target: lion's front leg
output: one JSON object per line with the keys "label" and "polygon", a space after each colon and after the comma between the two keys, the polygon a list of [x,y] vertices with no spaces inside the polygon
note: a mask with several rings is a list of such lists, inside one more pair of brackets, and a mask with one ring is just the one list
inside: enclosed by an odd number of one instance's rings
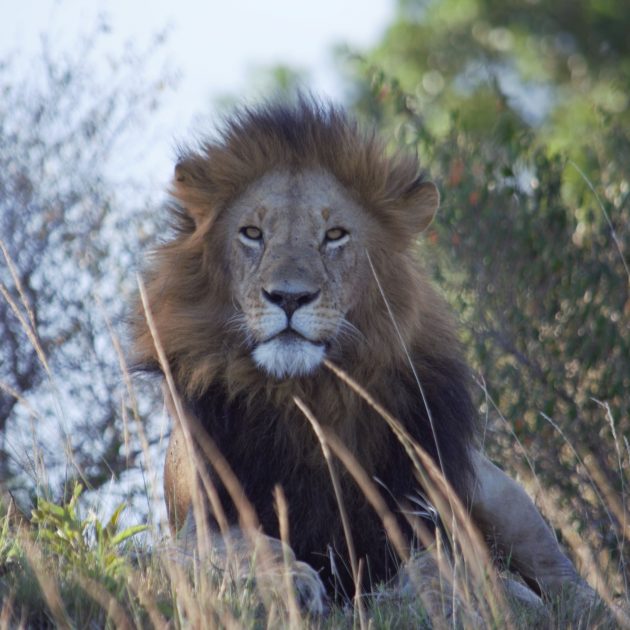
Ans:
{"label": "lion's front leg", "polygon": [[[326,591],[317,571],[307,564],[296,559],[294,552],[279,540],[255,531],[246,533],[233,523],[225,533],[206,522],[198,525],[204,528],[201,533],[197,531],[193,498],[195,491],[199,494],[199,507],[204,514],[211,515],[210,503],[204,495],[195,464],[195,453],[187,442],[181,423],[176,423],[170,437],[166,455],[164,475],[164,490],[169,524],[176,543],[168,549],[170,558],[181,564],[191,565],[198,560],[200,566],[206,566],[237,582],[244,583],[253,581],[262,594],[290,595],[291,587],[301,608],[311,614],[322,614],[326,608]],[[165,391],[165,403],[172,418],[177,417],[173,402],[169,392]],[[203,535],[202,545],[198,540]]]}
{"label": "lion's front leg", "polygon": [[293,597],[305,612],[315,615],[323,615],[327,606],[325,588],[317,572],[308,564],[297,560],[293,551],[278,539],[256,532],[246,534],[237,526],[230,527],[229,531],[222,533],[213,529],[207,532],[208,552],[202,557],[198,540],[198,534],[191,508],[183,526],[176,535],[176,544],[169,549],[169,557],[180,564],[208,567],[237,584],[253,583],[264,597],[277,597],[286,602],[288,597]]}
{"label": "lion's front leg", "polygon": [[594,600],[594,592],[578,574],[570,560],[562,553],[554,535],[523,488],[486,458],[482,453],[475,451],[473,458],[477,480],[472,500],[472,516],[484,535],[496,543],[500,552],[510,560],[510,567],[514,569],[532,586],[536,587],[546,596],[558,596],[568,587],[576,589]]}
{"label": "lion's front leg", "polygon": [[[295,596],[302,609],[312,614],[322,614],[326,607],[326,592],[318,573],[310,565],[297,560],[293,551],[279,540],[255,531],[247,534],[234,524],[224,534],[205,522],[203,544],[199,544],[199,535],[194,517],[193,496],[196,487],[201,490],[200,483],[196,476],[194,460],[187,446],[181,426],[176,424],[170,438],[165,461],[164,488],[170,527],[175,537],[175,544],[169,547],[169,556],[178,563],[188,565],[200,559],[200,566],[208,566],[238,583],[254,582],[263,594],[289,595],[288,589],[293,587]],[[202,511],[210,513],[209,501],[201,497]]]}

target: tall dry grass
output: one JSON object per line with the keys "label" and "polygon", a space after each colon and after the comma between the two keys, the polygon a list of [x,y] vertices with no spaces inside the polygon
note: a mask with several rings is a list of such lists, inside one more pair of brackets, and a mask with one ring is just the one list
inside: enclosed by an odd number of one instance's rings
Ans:
{"label": "tall dry grass", "polygon": [[[308,598],[318,596],[316,584],[306,593],[298,588],[310,573],[290,552],[288,511],[281,487],[276,490],[275,499],[282,541],[273,541],[261,533],[257,516],[226,460],[181,404],[140,282],[140,290],[165,377],[166,393],[174,410],[172,421],[181,425],[188,454],[199,472],[195,482],[191,523],[179,541],[161,537],[168,525],[154,522],[142,544],[130,537],[123,545],[112,544],[116,571],[97,573],[93,568],[103,552],[90,536],[87,526],[76,534],[86,540],[78,554],[71,537],[45,533],[43,527],[20,514],[13,502],[7,503],[0,536],[0,628],[55,626],[60,627],[172,628],[337,627],[384,628],[388,627],[487,628],[564,627],[630,627],[630,620],[619,604],[628,600],[628,570],[624,564],[613,565],[602,548],[586,544],[587,537],[575,531],[572,515],[564,511],[553,487],[537,492],[538,505],[580,562],[581,571],[607,604],[579,611],[577,617],[570,598],[546,605],[514,596],[516,590],[492,562],[492,554],[438,466],[407,433],[402,425],[357,383],[330,361],[324,366],[375,409],[403,446],[414,466],[429,501],[439,514],[442,526],[431,534],[421,520],[409,516],[411,526],[426,550],[419,554],[410,548],[378,487],[346,447],[297,397],[294,402],[311,424],[328,466],[350,552],[356,593],[346,607],[331,604],[323,615],[308,606]],[[376,586],[371,594],[361,591],[363,565],[354,551],[351,529],[339,489],[338,465],[346,469],[380,518],[402,565],[410,567],[405,579],[395,584]],[[614,434],[614,420],[610,417],[623,491],[622,496],[606,482],[595,461],[584,459],[592,488],[622,528],[618,543],[623,549],[629,534],[626,489],[629,485],[630,455],[627,439]],[[162,463],[154,460],[138,409],[135,391],[118,337],[110,328],[111,342],[118,356],[127,397],[121,418],[127,434],[135,433],[140,443],[146,469],[153,480],[159,479]],[[56,379],[38,342],[34,321],[16,275],[12,273],[21,302],[12,299],[7,287],[0,288],[37,352],[49,379]],[[240,515],[238,530],[227,521],[211,477],[202,462],[211,459],[216,473],[229,492]],[[60,507],[70,530],[92,523],[97,531],[103,523],[70,515]],[[532,467],[515,463],[527,486],[541,487]],[[207,526],[206,506],[210,504],[221,531],[212,533]]]}

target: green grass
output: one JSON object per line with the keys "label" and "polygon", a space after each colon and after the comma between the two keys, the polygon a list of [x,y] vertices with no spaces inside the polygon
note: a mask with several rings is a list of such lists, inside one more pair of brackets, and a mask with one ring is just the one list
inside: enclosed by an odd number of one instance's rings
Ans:
{"label": "green grass", "polygon": [[[424,571],[420,597],[408,588],[381,587],[373,595],[363,595],[361,615],[356,605],[333,606],[322,617],[310,617],[293,604],[281,578],[275,592],[258,588],[254,578],[237,581],[215,569],[192,562],[173,561],[172,542],[154,539],[154,534],[143,525],[122,528],[119,522],[124,506],[119,506],[104,524],[91,512],[83,516],[79,504],[82,489],[78,484],[65,506],[40,499],[30,518],[17,517],[13,506],[5,505],[0,534],[0,627],[145,628],[223,627],[238,628],[351,628],[361,626],[374,629],[447,627],[467,628],[509,627],[516,628],[620,628],[604,604],[580,612],[578,619],[569,594],[565,600],[549,604],[544,608],[533,608],[507,595],[491,619],[479,600],[485,586],[461,575],[456,597],[441,573]],[[428,614],[421,602],[429,594],[438,605]],[[460,558],[460,566],[465,566],[465,558]]]}

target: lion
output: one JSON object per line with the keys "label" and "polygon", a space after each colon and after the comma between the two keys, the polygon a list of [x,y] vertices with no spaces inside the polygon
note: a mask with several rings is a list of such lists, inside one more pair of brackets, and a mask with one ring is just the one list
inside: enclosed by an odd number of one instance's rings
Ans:
{"label": "lion", "polygon": [[[146,370],[164,373],[166,360],[182,413],[193,420],[192,439],[210,438],[256,513],[261,530],[274,541],[281,538],[273,491],[280,486],[288,504],[289,537],[295,558],[328,593],[353,593],[353,581],[339,509],[317,435],[294,401],[302,399],[321,424],[336,435],[379,488],[401,531],[413,545],[414,532],[409,519],[427,501],[420,480],[403,446],[378,413],[325,366],[334,363],[369,392],[434,460],[485,536],[492,537],[523,578],[539,592],[553,594],[581,579],[526,493],[479,451],[477,414],[470,393],[470,374],[457,338],[456,326],[445,300],[435,291],[416,255],[418,237],[432,221],[439,204],[438,188],[422,174],[415,154],[387,152],[384,140],[373,130],[364,129],[341,109],[301,97],[296,104],[276,103],[236,111],[216,137],[182,153],[176,165],[172,191],[173,236],[159,247],[145,275],[146,299],[154,325],[148,326],[144,307],[137,301],[133,328],[137,364]],[[202,473],[208,475],[223,513],[217,515],[216,502],[203,505],[208,527],[217,532],[222,518],[232,531],[239,528],[239,503],[217,471],[217,462],[203,450],[196,465],[187,450],[185,428],[178,422],[172,433],[165,463],[164,486],[170,527],[178,533],[192,517],[194,480]],[[340,485],[357,558],[364,560],[364,577],[372,585],[392,579],[400,566],[381,519],[347,473],[339,471]],[[178,415],[171,391],[168,403],[173,416]],[[163,348],[164,359],[160,362],[155,336]]]}

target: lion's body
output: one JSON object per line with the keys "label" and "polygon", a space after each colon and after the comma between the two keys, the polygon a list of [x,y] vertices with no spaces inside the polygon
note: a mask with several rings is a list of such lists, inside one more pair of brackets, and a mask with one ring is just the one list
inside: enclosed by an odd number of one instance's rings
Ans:
{"label": "lion's body", "polygon": [[[363,133],[340,113],[305,104],[247,112],[230,123],[221,143],[205,145],[203,153],[185,155],[178,168],[175,198],[180,207],[176,237],[157,252],[157,263],[148,275],[147,288],[157,330],[185,403],[220,448],[245,489],[267,535],[279,534],[272,496],[274,486],[281,485],[288,499],[292,544],[298,557],[330,573],[329,549],[347,555],[332,485],[314,432],[291,398],[298,394],[321,422],[335,431],[369,474],[381,483],[392,510],[419,509],[412,501],[420,490],[410,461],[383,420],[323,366],[310,367],[310,354],[301,352],[302,346],[325,355],[349,373],[398,418],[419,443],[438,461],[438,449],[448,479],[465,497],[471,477],[470,450],[474,432],[473,411],[467,388],[467,369],[461,360],[453,327],[445,305],[430,286],[414,254],[416,233],[428,223],[438,203],[434,188],[420,180],[415,158],[387,157],[379,140]],[[368,559],[367,572],[376,581],[389,577],[394,567],[381,522],[357,488],[344,474],[343,484],[358,555]],[[281,309],[261,298],[261,287],[290,283],[321,292],[314,306],[296,310],[291,321],[305,337],[314,336],[316,344],[292,337],[289,351],[257,351],[271,333],[259,330],[284,314]],[[136,340],[143,364],[157,366],[153,343],[139,312]],[[350,233],[350,242],[340,247],[319,245],[325,230],[340,226]],[[256,241],[239,236],[239,226],[257,223],[265,231],[264,253]],[[176,508],[185,512],[185,504],[175,501],[178,490],[167,483],[172,525],[177,526]],[[428,405],[424,404],[407,352],[423,387]],[[237,519],[226,492],[222,495],[229,517]],[[335,559],[342,575],[347,561]],[[381,295],[376,277],[382,286],[388,303]],[[174,484],[182,475],[170,474]]]}
{"label": "lion's body", "polygon": [[[313,430],[304,416],[291,404],[289,413],[266,400],[254,401],[255,408],[251,408],[243,395],[229,401],[225,388],[219,386],[210,389],[201,397],[188,401],[187,406],[201,422],[240,480],[266,534],[279,538],[278,516],[274,508],[273,491],[276,485],[281,485],[288,502],[291,545],[297,557],[320,571],[328,587],[336,583],[331,578],[331,552],[346,594],[353,592],[344,535],[329,473]],[[407,520],[400,515],[401,506],[418,513],[422,508],[409,499],[418,496],[419,487],[410,460],[394,435],[373,411],[362,406],[355,407],[353,421],[336,431],[351,448],[368,473],[388,490],[383,493],[393,513],[398,514],[400,528],[411,537]],[[365,559],[370,581],[375,584],[394,575],[399,565],[392,549],[387,545],[382,523],[357,486],[342,474],[344,503],[348,512],[357,556]],[[434,454],[433,439],[415,383],[402,373],[399,380],[375,392],[406,426],[416,440]],[[454,398],[451,392],[453,377],[464,377],[460,367],[446,364],[438,367],[444,384],[430,384],[430,405],[437,424],[453,413],[469,414],[469,409]],[[458,452],[452,446],[453,435],[437,428],[444,458],[450,458],[446,473],[461,487],[459,462],[465,461],[466,453]],[[322,423],[334,425],[344,421],[328,401],[319,402],[312,392],[300,392]],[[238,522],[238,514],[225,489],[219,483],[221,503],[231,524]],[[176,501],[177,481],[182,473],[181,467],[177,465],[166,481],[166,493]],[[186,500],[170,509],[173,527],[178,528],[176,514],[186,515],[188,504]],[[336,395],[343,397],[340,387]]]}
{"label": "lion's body", "polygon": [[[399,420],[418,443],[441,465],[447,478],[465,502],[472,496],[475,416],[468,389],[468,370],[460,356],[454,327],[445,304],[429,284],[415,254],[417,236],[429,223],[438,205],[436,188],[420,178],[415,157],[388,156],[381,141],[335,110],[300,101],[297,106],[277,106],[245,111],[228,121],[221,138],[183,156],[176,169],[173,214],[176,220],[174,238],[159,249],[145,282],[156,329],[184,405],[220,449],[257,512],[266,535],[280,535],[272,494],[275,486],[281,486],[288,500],[291,544],[297,556],[329,578],[336,572],[348,594],[352,591],[344,536],[332,484],[314,431],[292,400],[299,395],[321,423],[336,433],[380,488],[402,529],[410,535],[405,510],[419,510],[414,500],[422,491],[409,458],[379,415],[321,364],[326,357],[346,371]],[[358,557],[366,559],[365,574],[373,584],[391,576],[396,565],[381,522],[349,475],[341,473],[344,504],[348,510]],[[165,488],[171,526],[178,530],[189,511],[193,470],[176,430],[167,457]],[[160,369],[151,333],[138,304],[135,327],[137,359],[145,369]],[[213,475],[229,521],[235,525],[239,518],[227,492]]]}

